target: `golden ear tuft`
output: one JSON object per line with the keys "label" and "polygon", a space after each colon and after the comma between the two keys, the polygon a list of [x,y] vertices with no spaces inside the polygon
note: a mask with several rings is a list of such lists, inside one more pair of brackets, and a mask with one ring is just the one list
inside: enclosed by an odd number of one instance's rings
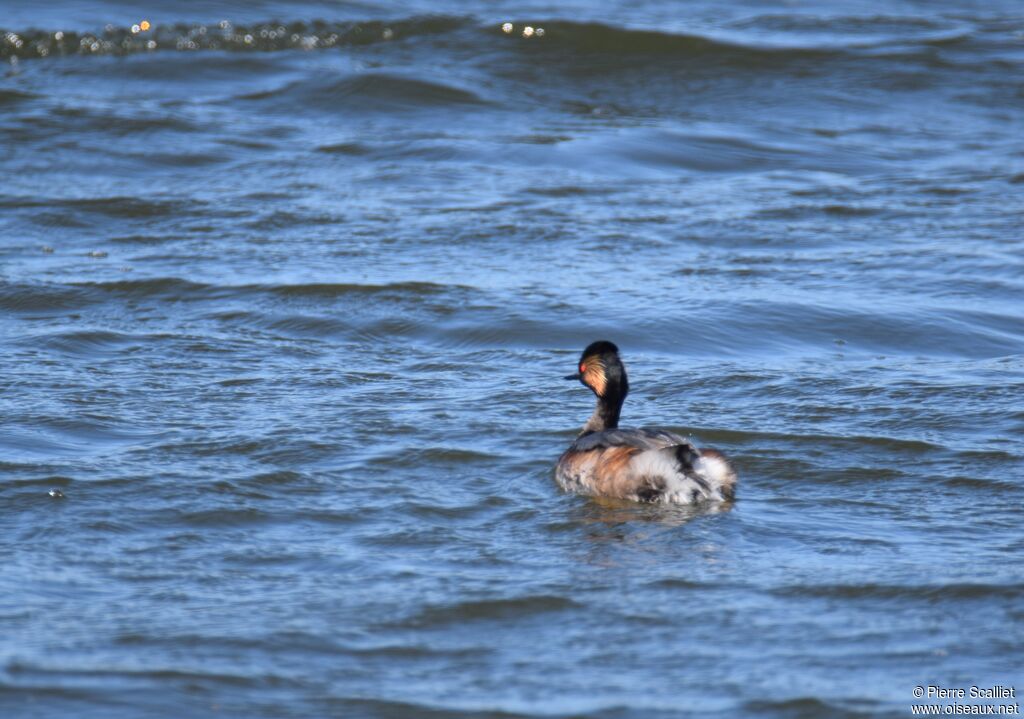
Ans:
{"label": "golden ear tuft", "polygon": [[603,395],[606,389],[607,381],[603,364],[598,357],[590,357],[580,363],[581,374],[585,383],[589,386],[599,395]]}

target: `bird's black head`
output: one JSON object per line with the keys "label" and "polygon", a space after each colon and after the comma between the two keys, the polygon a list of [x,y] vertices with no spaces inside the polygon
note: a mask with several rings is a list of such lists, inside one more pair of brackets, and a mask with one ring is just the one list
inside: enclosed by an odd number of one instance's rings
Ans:
{"label": "bird's black head", "polygon": [[599,398],[622,401],[628,393],[628,382],[624,366],[619,356],[619,351],[616,345],[608,341],[600,340],[592,343],[585,348],[581,354],[577,373],[567,376],[566,379],[579,380],[593,391]]}

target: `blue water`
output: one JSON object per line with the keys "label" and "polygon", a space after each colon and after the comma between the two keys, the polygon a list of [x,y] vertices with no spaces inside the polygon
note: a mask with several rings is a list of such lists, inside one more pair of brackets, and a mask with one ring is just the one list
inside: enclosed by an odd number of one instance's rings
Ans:
{"label": "blue water", "polygon": [[[0,715],[16,717],[910,717],[915,685],[1024,687],[1024,528],[1024,242],[1024,12],[1019,2],[590,3],[169,2],[155,8],[65,1],[3,8],[0,27],[0,435]],[[591,395],[563,378],[593,339],[615,341],[631,374],[623,424],[663,426],[728,453],[741,475],[734,505],[678,508],[598,501],[559,492],[551,468],[591,411]]]}

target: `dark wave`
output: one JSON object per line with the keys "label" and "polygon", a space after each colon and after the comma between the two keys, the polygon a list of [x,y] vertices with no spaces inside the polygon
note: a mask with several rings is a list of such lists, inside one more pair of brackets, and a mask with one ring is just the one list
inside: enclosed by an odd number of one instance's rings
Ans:
{"label": "dark wave", "polygon": [[188,527],[203,527],[244,526],[272,521],[272,516],[256,508],[234,508],[222,507],[222,508],[185,512],[180,513],[178,520]]}
{"label": "dark wave", "polygon": [[[862,51],[878,54],[903,54],[967,42],[973,37],[966,23],[852,17],[809,20],[790,17],[780,26],[778,17],[764,16],[733,24],[734,31],[712,36],[557,19],[512,22],[512,32],[504,32],[497,23],[483,23],[471,17],[437,15],[394,20],[339,21],[300,21],[236,24],[226,20],[216,24],[186,23],[155,25],[147,30],[125,26],[110,26],[94,33],[59,30],[0,30],[0,58],[37,58],[74,55],[124,55],[171,51],[181,52],[214,51],[240,53],[325,50],[388,43],[461,33],[458,44],[483,51],[493,49],[499,40],[531,52],[557,51],[570,55],[650,56],[730,61],[811,59]],[[798,33],[829,33],[829,38],[808,42]],[[789,40],[778,33],[794,33]]]}
{"label": "dark wave", "polygon": [[1014,599],[1021,596],[1024,584],[997,584],[963,583],[916,586],[869,584],[803,585],[776,589],[771,592],[779,596],[792,596],[815,597],[831,599],[882,599],[886,600],[905,599],[924,599],[930,601],[942,601],[988,599]]}
{"label": "dark wave", "polygon": [[102,301],[108,298],[127,299],[160,299],[180,301],[185,300],[203,300],[216,299],[237,292],[236,288],[215,285],[175,278],[152,278],[154,279],[75,283],[73,287],[81,292],[86,292],[95,301]]}
{"label": "dark wave", "polygon": [[64,476],[55,475],[51,476],[35,478],[15,479],[3,479],[3,485],[9,487],[59,487],[66,488],[72,485],[74,479]]}
{"label": "dark wave", "polygon": [[11,282],[0,282],[0,309],[11,312],[33,312],[74,309],[93,302],[88,292],[80,288],[57,285]]}
{"label": "dark wave", "polygon": [[595,22],[584,23],[560,21],[542,23],[545,33],[538,44],[546,48],[560,48],[575,52],[617,55],[654,55],[678,58],[704,58],[741,59],[752,56],[767,56],[797,55],[811,56],[830,54],[830,50],[823,48],[776,47],[736,41],[728,41],[700,35],[618,27]]}
{"label": "dark wave", "polygon": [[[185,133],[199,131],[199,126],[183,118],[161,113],[137,113],[128,114],[116,109],[106,109],[91,107],[62,106],[53,109],[47,116],[36,119],[32,128],[41,133],[49,132],[56,137],[66,131],[69,124],[73,124],[78,130],[106,133],[116,136],[128,136],[166,131]],[[106,201],[129,198],[96,198]]]}
{"label": "dark wave", "polygon": [[117,353],[128,347],[141,344],[158,337],[149,338],[145,336],[102,330],[74,330],[76,331],[59,332],[38,336],[34,336],[24,342],[59,353],[93,357]]}
{"label": "dark wave", "polygon": [[144,199],[136,197],[121,196],[81,198],[64,199],[58,198],[14,197],[0,198],[0,208],[23,208],[27,209],[42,208],[49,210],[62,209],[78,212],[102,215],[106,217],[126,219],[170,216],[185,213],[195,214],[202,204],[196,201]]}
{"label": "dark wave", "polygon": [[580,607],[577,602],[567,597],[556,595],[530,595],[515,598],[470,600],[442,606],[426,608],[420,613],[401,623],[406,626],[435,626],[455,622],[477,621],[498,619],[521,618],[554,612],[561,612]]}
{"label": "dark wave", "polygon": [[377,284],[339,283],[319,283],[264,285],[258,284],[236,285],[218,285],[175,278],[155,278],[143,280],[131,280],[76,284],[75,287],[94,290],[118,296],[158,298],[167,297],[175,299],[214,299],[227,295],[269,294],[285,297],[312,297],[333,298],[349,296],[396,296],[423,297],[440,295],[454,289],[468,289],[464,287],[416,281]]}
{"label": "dark wave", "polygon": [[237,99],[276,103],[289,112],[297,107],[332,110],[340,107],[370,109],[397,109],[408,106],[435,106],[484,104],[484,100],[470,91],[446,84],[381,72],[356,74],[342,79],[318,79],[298,81],[282,88],[245,95]]}
{"label": "dark wave", "polygon": [[878,715],[873,712],[858,711],[845,708],[835,703],[821,700],[811,697],[802,697],[790,699],[772,701],[768,700],[751,701],[742,705],[743,713],[753,716],[783,719],[818,719],[822,717],[827,717],[841,719],[865,719]]}
{"label": "dark wave", "polygon": [[[466,286],[413,281],[376,284],[338,283],[221,285],[170,277],[61,284],[22,282],[0,282],[0,311],[30,315],[56,311],[63,312],[112,301],[158,300],[168,302],[208,302],[236,298],[265,298],[269,300],[308,300],[312,302],[342,300],[411,303],[421,306],[428,301],[446,306],[458,302],[474,289]],[[309,332],[338,328],[340,320],[300,315],[256,315],[245,313],[250,322],[258,319],[268,327]],[[46,341],[61,345],[106,344],[147,339],[145,335],[123,335],[113,332],[76,329],[70,332],[51,335]],[[220,319],[235,319],[238,315],[234,310],[217,313]],[[386,332],[388,327],[370,324],[366,329]]]}
{"label": "dark wave", "polygon": [[394,21],[304,22],[236,24],[226,21],[216,24],[176,24],[154,25],[147,30],[130,26],[109,26],[95,33],[54,30],[49,31],[33,30],[17,31],[0,29],[0,58],[33,58],[74,55],[125,55],[169,50],[192,52],[202,50],[236,52],[266,52],[288,50],[309,50],[364,45],[448,32],[466,25],[468,20],[460,17],[436,16]]}
{"label": "dark wave", "polygon": [[415,296],[437,296],[454,289],[463,290],[470,288],[460,285],[447,285],[424,281],[410,281],[380,284],[330,283],[318,283],[285,285],[249,286],[264,289],[275,294],[286,296],[311,296],[334,297],[346,295],[367,295],[400,294]]}
{"label": "dark wave", "polygon": [[174,668],[156,669],[139,669],[133,668],[117,669],[101,667],[93,668],[53,668],[15,660],[6,664],[5,671],[13,676],[26,675],[38,678],[49,676],[56,678],[108,679],[121,678],[161,681],[210,681],[237,686],[256,686],[267,678],[237,673],[192,671]]}
{"label": "dark wave", "polygon": [[443,465],[471,464],[484,465],[491,463],[496,459],[495,455],[463,448],[449,448],[438,447],[407,451],[401,455],[382,454],[370,460],[372,464],[382,466],[413,466],[438,464]]}
{"label": "dark wave", "polygon": [[33,93],[9,89],[0,90],[0,107],[9,107],[31,100],[37,99],[40,95]]}

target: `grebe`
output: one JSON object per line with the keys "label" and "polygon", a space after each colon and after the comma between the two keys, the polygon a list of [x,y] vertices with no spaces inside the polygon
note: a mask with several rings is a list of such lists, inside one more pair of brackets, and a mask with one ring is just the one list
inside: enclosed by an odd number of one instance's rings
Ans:
{"label": "grebe", "polygon": [[689,504],[707,501],[726,501],[734,498],[737,475],[725,455],[713,449],[700,450],[684,437],[664,430],[645,428],[617,428],[621,409],[629,388],[626,372],[616,345],[607,341],[597,341],[586,347],[579,360],[579,372],[564,378],[580,381],[594,392],[597,398],[595,410],[572,445],[560,457],[556,470],[556,480],[563,489],[589,495],[647,502]]}

